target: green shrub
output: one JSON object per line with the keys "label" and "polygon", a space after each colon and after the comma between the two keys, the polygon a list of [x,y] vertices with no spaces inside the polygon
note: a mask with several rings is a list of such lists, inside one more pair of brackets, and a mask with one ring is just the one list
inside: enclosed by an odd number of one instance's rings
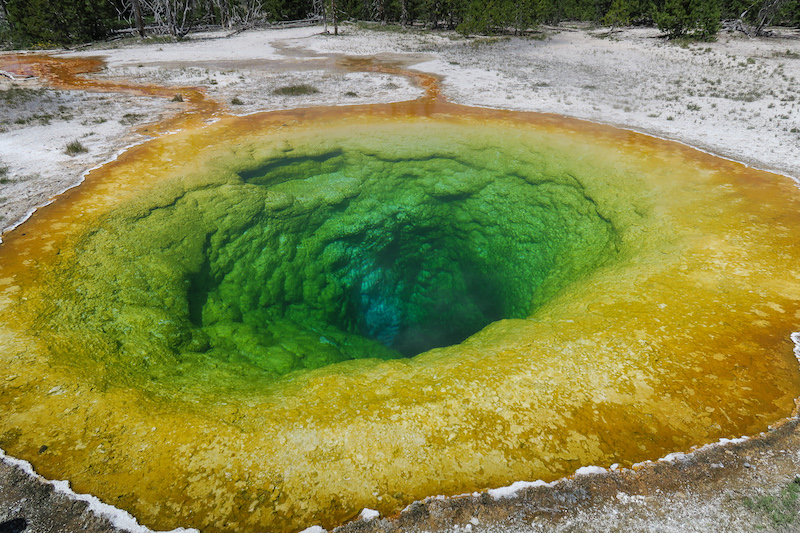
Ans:
{"label": "green shrub", "polygon": [[717,0],[666,0],[663,5],[655,10],[654,19],[659,29],[667,33],[670,38],[687,38],[701,40],[711,40],[721,28],[721,10]]}
{"label": "green shrub", "polygon": [[88,152],[88,150],[78,139],[67,144],[65,151],[65,153],[71,156],[74,156],[78,154]]}
{"label": "green shrub", "polygon": [[124,125],[132,125],[138,123],[145,115],[133,113],[127,113],[118,121]]}
{"label": "green shrub", "polygon": [[108,35],[116,18],[114,3],[103,0],[6,0],[3,4],[5,8],[6,20],[8,24],[7,32],[11,40],[18,45],[29,46],[78,43],[101,39]]}
{"label": "green shrub", "polygon": [[605,25],[613,27],[621,26],[625,26],[630,23],[632,16],[632,8],[630,3],[626,0],[613,0],[609,9],[604,16],[602,21]]}
{"label": "green shrub", "polygon": [[314,94],[320,92],[318,89],[308,84],[298,84],[296,85],[286,86],[274,89],[272,93],[276,95],[289,96],[294,96]]}

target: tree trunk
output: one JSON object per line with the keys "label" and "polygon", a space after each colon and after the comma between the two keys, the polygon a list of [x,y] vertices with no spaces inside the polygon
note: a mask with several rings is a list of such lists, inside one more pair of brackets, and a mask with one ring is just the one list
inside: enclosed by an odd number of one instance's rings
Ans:
{"label": "tree trunk", "polygon": [[385,0],[374,0],[373,4],[375,13],[375,18],[380,21],[381,25],[384,26],[386,25],[385,14]]}
{"label": "tree trunk", "polygon": [[408,0],[401,0],[401,15],[400,20],[402,28],[408,26]]}
{"label": "tree trunk", "polygon": [[233,20],[232,9],[229,2],[226,0],[218,0],[218,5],[220,12],[220,24],[228,28],[233,27]]}
{"label": "tree trunk", "polygon": [[770,25],[778,11],[783,7],[787,0],[764,0],[755,21],[755,26],[751,27],[745,20],[749,12],[756,4],[752,5],[740,15],[739,19],[734,22],[733,29],[744,33],[750,37],[755,36],[761,36],[765,27]]}
{"label": "tree trunk", "polygon": [[146,36],[142,13],[141,5],[139,0],[132,0],[133,10],[137,28],[140,35],[143,39]]}
{"label": "tree trunk", "polygon": [[334,35],[338,36],[338,20],[336,6],[336,0],[331,0],[331,8],[333,20],[334,28]]}
{"label": "tree trunk", "polygon": [[193,0],[187,0],[183,7],[183,11],[180,23],[178,38],[182,38],[188,33],[191,26],[191,12],[193,8]]}
{"label": "tree trunk", "polygon": [[766,0],[758,14],[757,21],[757,25],[755,31],[755,35],[761,35],[764,27],[770,25],[773,19],[777,13],[786,2],[786,0]]}
{"label": "tree trunk", "polygon": [[164,16],[169,34],[175,37],[176,35],[176,21],[174,13],[171,4],[171,0],[167,0],[164,2],[165,12],[165,16]]}

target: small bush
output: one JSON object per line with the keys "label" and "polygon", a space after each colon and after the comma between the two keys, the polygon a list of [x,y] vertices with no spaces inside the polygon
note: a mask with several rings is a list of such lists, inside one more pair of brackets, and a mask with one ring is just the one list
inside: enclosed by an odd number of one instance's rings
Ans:
{"label": "small bush", "polygon": [[286,86],[274,89],[272,93],[276,95],[287,96],[299,96],[319,93],[320,91],[316,88],[308,84],[298,84],[296,85]]}
{"label": "small bush", "polygon": [[236,97],[235,97],[231,100],[231,104],[239,106],[244,105],[244,103],[240,98]]}
{"label": "small bush", "polygon": [[38,120],[42,125],[48,125],[50,124],[52,119],[53,119],[53,115],[49,114],[50,113],[46,113],[44,114],[35,114],[34,113],[33,118]]}
{"label": "small bush", "polygon": [[356,92],[352,91],[348,91],[344,93],[345,96],[350,97],[356,97],[358,96]]}
{"label": "small bush", "polygon": [[88,152],[88,149],[77,140],[76,140],[67,144],[65,151],[65,153],[71,156],[74,156],[78,154]]}
{"label": "small bush", "polygon": [[0,164],[0,184],[4,184],[8,183],[12,181],[8,175],[9,173],[9,167],[5,165]]}
{"label": "small bush", "polygon": [[127,113],[118,121],[124,125],[132,125],[140,121],[143,117],[143,115],[134,113]]}
{"label": "small bush", "polygon": [[184,100],[183,96],[180,94],[176,94],[171,100],[171,102],[183,102]]}

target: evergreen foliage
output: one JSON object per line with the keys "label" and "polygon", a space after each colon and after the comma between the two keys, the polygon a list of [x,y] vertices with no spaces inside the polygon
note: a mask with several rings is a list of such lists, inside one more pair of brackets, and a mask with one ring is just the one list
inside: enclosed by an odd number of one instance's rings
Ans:
{"label": "evergreen foliage", "polygon": [[714,36],[721,27],[721,10],[716,0],[665,0],[663,4],[655,10],[654,15],[655,22],[661,30],[667,32],[672,39],[686,36],[706,40]]}
{"label": "evergreen foliage", "polygon": [[378,21],[382,26],[399,23],[404,27],[412,23],[430,28],[456,29],[466,35],[523,34],[541,24],[556,24],[564,20],[591,21],[613,27],[634,24],[655,24],[671,38],[711,39],[720,28],[722,19],[739,19],[753,27],[763,25],[765,8],[771,5],[767,24],[800,25],[800,0],[334,0],[0,0],[0,41],[20,47],[64,45],[102,39],[108,36],[114,28],[138,26],[135,7],[139,7],[142,36],[145,24],[180,39],[194,27],[205,24],[233,28],[286,20],[296,20],[323,14],[322,5],[329,21],[334,7],[338,20]]}
{"label": "evergreen foliage", "polygon": [[107,36],[117,20],[117,12],[110,0],[8,0],[4,2],[10,40],[21,46],[46,46],[56,44],[67,44],[101,39]]}

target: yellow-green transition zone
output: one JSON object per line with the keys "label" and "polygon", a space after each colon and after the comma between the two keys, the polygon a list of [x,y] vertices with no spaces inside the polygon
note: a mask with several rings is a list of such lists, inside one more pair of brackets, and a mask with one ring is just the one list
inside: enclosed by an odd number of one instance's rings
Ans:
{"label": "yellow-green transition zone", "polygon": [[227,120],[144,144],[91,175],[86,184],[10,234],[0,250],[0,357],[0,448],[32,462],[46,477],[70,479],[76,491],[93,493],[155,528],[194,526],[206,531],[292,531],[316,523],[333,527],[369,506],[389,514],[426,495],[461,493],[533,479],[553,480],[586,465],[629,464],[724,438],[755,433],[791,413],[800,389],[800,377],[789,336],[800,324],[800,191],[789,179],[711,157],[682,146],[627,132],[552,117],[473,110],[448,104],[412,103],[338,110],[315,110]]}

